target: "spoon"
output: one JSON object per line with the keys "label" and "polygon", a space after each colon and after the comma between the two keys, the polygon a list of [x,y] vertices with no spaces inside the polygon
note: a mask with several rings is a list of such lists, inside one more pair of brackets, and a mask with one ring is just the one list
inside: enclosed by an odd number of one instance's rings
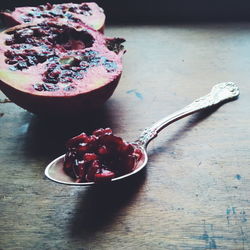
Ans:
{"label": "spoon", "polygon": [[[211,92],[206,95],[202,97],[197,99],[182,109],[162,119],[155,123],[150,127],[145,129],[136,141],[132,143],[135,147],[140,148],[142,153],[142,157],[133,171],[129,173],[112,179],[112,182],[127,178],[128,177],[135,174],[144,168],[148,162],[148,158],[146,150],[147,146],[151,140],[153,140],[163,128],[178,120],[196,112],[233,99],[239,96],[239,89],[234,83],[230,82],[220,83],[216,85],[212,88]],[[62,155],[54,160],[47,166],[45,170],[45,174],[49,179],[58,183],[63,184],[79,186],[84,186],[96,184],[95,182],[88,182],[78,183],[72,178],[65,173],[63,169],[64,155]]]}

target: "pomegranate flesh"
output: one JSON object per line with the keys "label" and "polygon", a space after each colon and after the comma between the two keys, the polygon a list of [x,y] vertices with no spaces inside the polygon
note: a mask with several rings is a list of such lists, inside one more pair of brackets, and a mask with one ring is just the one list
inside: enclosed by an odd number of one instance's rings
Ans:
{"label": "pomegranate flesh", "polygon": [[111,181],[111,179],[127,174],[133,171],[136,167],[142,156],[141,150],[133,145],[126,142],[121,138],[113,135],[111,128],[100,129],[96,130],[89,136],[84,133],[70,139],[66,144],[67,150],[64,161],[64,171],[70,176],[78,182],[104,182]]}
{"label": "pomegranate flesh", "polygon": [[40,5],[36,7],[19,7],[15,8],[12,12],[8,11],[2,12],[1,15],[6,25],[11,26],[39,21],[39,22],[50,19],[54,19],[54,21],[60,22],[62,19],[79,24],[84,23],[89,26],[96,30],[103,32],[105,20],[105,17],[103,9],[99,7],[96,3],[92,2],[87,2],[79,4],[75,3],[52,4],[48,3],[44,5]]}
{"label": "pomegranate flesh", "polygon": [[75,114],[100,106],[111,96],[119,81],[122,71],[122,56],[124,52],[122,44],[125,40],[120,38],[107,38],[99,32],[94,30],[87,26],[70,23],[43,22],[38,23],[19,25],[4,31],[0,34],[0,88],[11,100],[20,106],[34,113],[58,115]]}

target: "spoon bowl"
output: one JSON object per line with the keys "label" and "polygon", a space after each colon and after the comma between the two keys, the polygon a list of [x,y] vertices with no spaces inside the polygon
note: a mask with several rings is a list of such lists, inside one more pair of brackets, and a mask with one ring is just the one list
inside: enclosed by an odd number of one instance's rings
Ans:
{"label": "spoon bowl", "polygon": [[[148,156],[146,151],[148,143],[156,137],[161,130],[169,125],[174,122],[178,120],[194,113],[216,105],[225,103],[225,101],[229,101],[234,99],[238,97],[240,93],[238,87],[234,83],[230,82],[220,83],[216,85],[212,88],[211,92],[204,96],[197,99],[182,109],[162,119],[155,123],[150,127],[145,129],[136,141],[132,143],[135,148],[139,148],[141,150],[142,156],[133,169],[130,173],[110,179],[112,183],[113,182],[121,180],[131,176],[137,173],[145,167],[148,161]],[[63,168],[64,159],[65,155],[62,155],[54,160],[46,167],[45,172],[46,177],[55,182],[62,184],[72,185],[79,186],[86,186],[98,184],[95,182],[85,182],[79,183],[74,179],[66,174]]]}
{"label": "spoon bowl", "polygon": [[[96,184],[95,182],[85,182],[79,183],[74,179],[70,176],[65,173],[63,169],[63,166],[65,154],[64,154],[55,159],[46,167],[45,172],[45,176],[46,176],[51,180],[58,183],[62,184],[80,186],[86,186]],[[142,157],[141,158],[135,167],[133,171],[125,175],[120,176],[112,179],[111,182],[117,181],[128,177],[135,174],[145,167],[148,161],[148,157],[145,148],[135,144],[133,144],[137,147],[139,147],[142,153]]]}

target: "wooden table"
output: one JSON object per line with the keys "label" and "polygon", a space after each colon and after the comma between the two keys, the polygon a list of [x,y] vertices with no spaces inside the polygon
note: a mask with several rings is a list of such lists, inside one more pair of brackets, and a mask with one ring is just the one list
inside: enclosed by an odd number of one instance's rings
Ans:
{"label": "wooden table", "polygon": [[[250,153],[250,30],[250,23],[239,23],[213,24],[178,24],[143,26],[108,26],[106,32],[110,36],[121,36],[127,39],[126,46],[127,52],[124,57],[124,72],[119,85],[111,99],[101,109],[86,117],[80,116],[74,120],[46,120],[31,114],[12,103],[0,103],[0,163],[1,169],[0,218],[0,249],[89,249],[93,250],[108,249],[143,249],[250,249],[249,226],[250,202]],[[130,141],[136,138],[144,128],[166,115],[175,111],[208,92],[214,84],[225,81],[233,81],[239,84],[241,92],[240,98],[210,111],[199,113],[175,123],[163,131],[149,146],[149,162],[146,169],[130,180],[103,187],[75,187],[56,184],[44,177],[44,167],[55,157],[64,152],[64,144],[67,139],[83,131],[88,132],[100,127],[112,127],[115,133]],[[2,102],[5,97],[1,95]]]}

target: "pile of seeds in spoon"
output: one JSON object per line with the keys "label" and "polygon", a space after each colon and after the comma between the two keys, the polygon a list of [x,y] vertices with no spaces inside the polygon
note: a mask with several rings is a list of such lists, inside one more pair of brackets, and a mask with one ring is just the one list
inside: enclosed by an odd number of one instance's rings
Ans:
{"label": "pile of seeds in spoon", "polygon": [[142,156],[141,150],[133,145],[126,142],[121,138],[113,135],[111,128],[100,129],[96,130],[89,136],[84,133],[70,139],[66,144],[67,150],[64,161],[64,171],[70,176],[78,182],[97,182],[108,181],[112,179],[132,172],[136,167]]}

